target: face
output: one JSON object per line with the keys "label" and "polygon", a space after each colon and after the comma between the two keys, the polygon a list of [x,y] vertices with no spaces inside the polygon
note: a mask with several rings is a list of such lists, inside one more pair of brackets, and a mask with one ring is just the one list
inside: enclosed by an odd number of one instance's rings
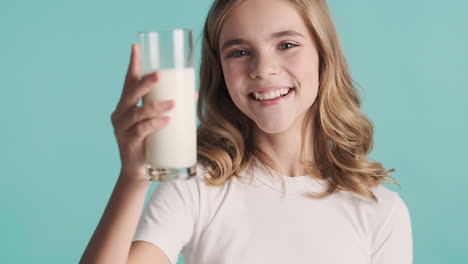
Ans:
{"label": "face", "polygon": [[319,79],[318,73],[319,61],[317,49],[312,36],[302,18],[292,6],[286,0],[247,0],[229,14],[222,27],[219,42],[221,63],[226,84],[229,93],[235,105],[256,124],[258,129],[266,133],[281,133],[302,122],[306,112],[314,102],[317,95]]}

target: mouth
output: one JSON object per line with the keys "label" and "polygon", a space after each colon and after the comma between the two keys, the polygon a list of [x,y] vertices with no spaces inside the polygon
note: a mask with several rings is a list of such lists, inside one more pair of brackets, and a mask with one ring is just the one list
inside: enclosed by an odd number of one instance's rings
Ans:
{"label": "mouth", "polygon": [[289,90],[285,91],[286,90],[283,91],[277,90],[275,94],[275,92],[271,93],[257,94],[259,93],[249,93],[248,97],[253,100],[261,102],[276,101],[279,99],[286,97],[292,93],[295,89],[295,88],[290,87],[292,88],[286,88]]}

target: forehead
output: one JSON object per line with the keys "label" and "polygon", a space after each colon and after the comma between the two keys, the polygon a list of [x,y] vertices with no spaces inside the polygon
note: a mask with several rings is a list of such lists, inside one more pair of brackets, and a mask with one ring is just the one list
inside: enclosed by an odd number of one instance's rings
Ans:
{"label": "forehead", "polygon": [[235,9],[228,15],[223,24],[220,35],[219,42],[220,47],[225,41],[236,38],[251,39],[261,39],[266,40],[270,39],[272,33],[287,30],[293,30],[300,33],[305,37],[308,32],[307,27],[303,19],[293,6],[287,0],[247,0]]}

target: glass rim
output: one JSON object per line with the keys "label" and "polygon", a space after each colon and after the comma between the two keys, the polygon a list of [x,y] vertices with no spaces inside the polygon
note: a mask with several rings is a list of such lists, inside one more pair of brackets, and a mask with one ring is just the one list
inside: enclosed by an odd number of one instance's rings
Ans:
{"label": "glass rim", "polygon": [[163,28],[159,29],[153,29],[141,30],[137,30],[137,33],[140,34],[157,33],[165,33],[172,32],[177,30],[181,30],[185,32],[192,32],[193,34],[193,29],[189,28]]}

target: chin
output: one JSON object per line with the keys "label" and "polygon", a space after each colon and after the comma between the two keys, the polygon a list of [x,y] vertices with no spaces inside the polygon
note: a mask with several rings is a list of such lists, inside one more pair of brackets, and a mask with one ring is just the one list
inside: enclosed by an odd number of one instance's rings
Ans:
{"label": "chin", "polygon": [[293,120],[286,120],[282,122],[278,122],[277,120],[273,120],[272,122],[263,122],[255,121],[257,128],[258,129],[264,133],[271,134],[275,134],[282,133],[287,131],[291,128],[293,124]]}

